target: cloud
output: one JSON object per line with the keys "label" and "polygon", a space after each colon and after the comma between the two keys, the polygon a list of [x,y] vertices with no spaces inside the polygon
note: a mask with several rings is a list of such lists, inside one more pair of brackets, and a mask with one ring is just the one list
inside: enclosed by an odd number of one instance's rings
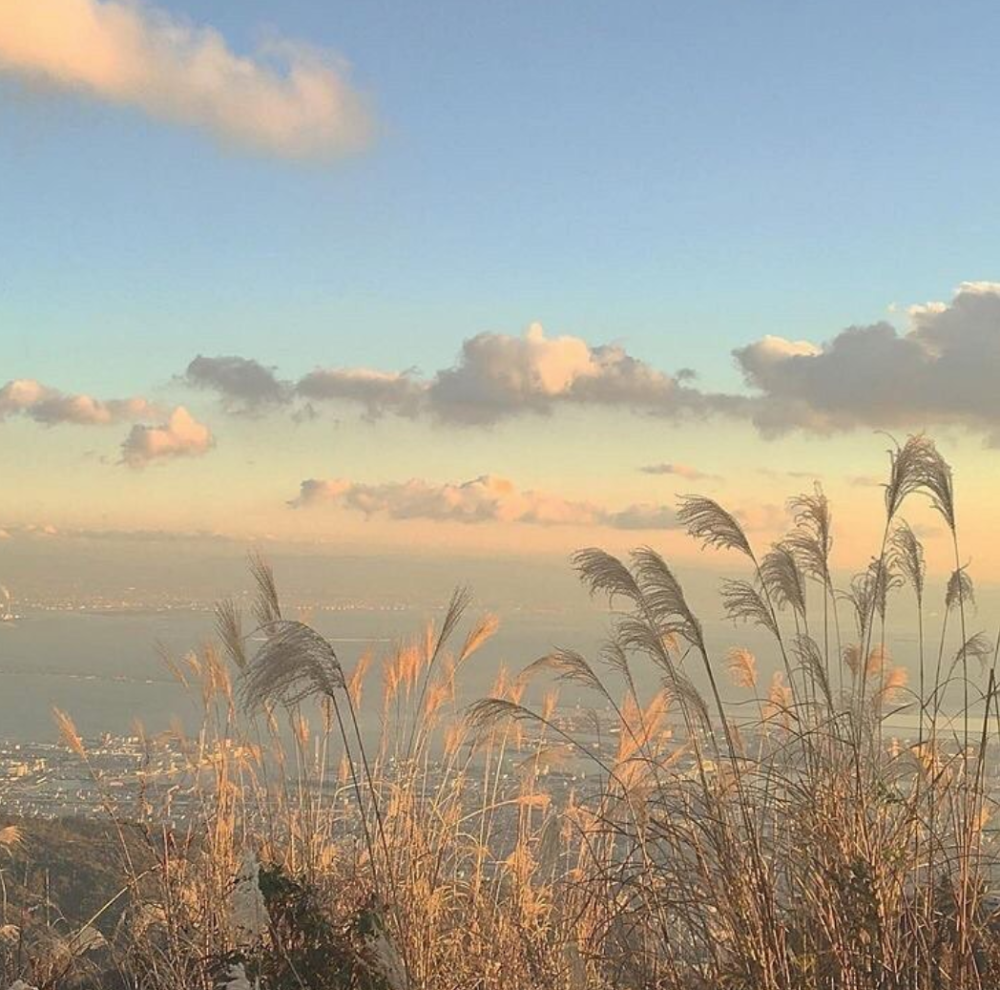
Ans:
{"label": "cloud", "polygon": [[855,475],[848,478],[848,483],[853,487],[874,488],[883,486],[883,479],[877,476],[867,475]]}
{"label": "cloud", "polygon": [[[58,528],[50,524],[33,524],[9,525],[0,530],[0,540],[18,540],[52,538],[57,537],[63,541],[77,541],[130,544],[135,543],[194,543],[200,546],[208,544],[229,545],[245,547],[247,539],[210,530],[192,530],[186,531],[154,529],[136,529],[126,530]],[[267,539],[267,537],[256,537],[256,539]]]}
{"label": "cloud", "polygon": [[[522,336],[485,332],[464,340],[454,363],[429,375],[345,367],[315,370],[295,383],[294,396],[308,404],[297,407],[297,419],[314,414],[317,405],[326,401],[358,405],[369,419],[391,414],[449,424],[489,426],[521,416],[549,416],[561,408],[618,409],[682,421],[720,416],[753,423],[764,436],[776,436],[796,428],[824,434],[853,429],[919,429],[955,424],[985,433],[997,447],[1000,442],[1000,283],[968,282],[960,285],[950,303],[931,303],[909,309],[910,327],[903,333],[888,323],[849,327],[823,344],[768,335],[732,352],[750,391],[744,394],[709,392],[696,387],[689,369],[670,374],[634,356],[619,344],[591,344],[576,336],[547,336],[540,324],[532,324]],[[711,478],[670,462],[640,470],[703,480]],[[227,358],[265,372],[269,389],[281,385],[273,372],[245,359]],[[214,387],[231,397],[232,388],[217,382]],[[281,400],[294,402],[286,391]]]}
{"label": "cloud", "polygon": [[694,481],[709,480],[714,481],[721,480],[720,475],[703,472],[691,466],[674,462],[667,462],[643,466],[638,469],[643,473],[653,475],[671,475]]}
{"label": "cloud", "polygon": [[968,282],[960,285],[950,303],[931,303],[909,309],[910,328],[903,334],[887,323],[848,328],[821,346],[769,336],[733,352],[749,386],[758,391],[753,417],[760,430],[773,435],[796,427],[826,433],[859,427],[918,429],[934,425],[960,424],[987,433],[994,444],[1000,443],[1000,296],[1000,283]]}
{"label": "cloud", "polygon": [[100,426],[139,420],[161,415],[156,406],[141,397],[118,400],[100,400],[84,394],[67,394],[32,379],[10,380],[0,388],[0,421],[10,416],[24,415],[40,423],[51,426],[59,424],[94,425]]}
{"label": "cloud", "polygon": [[[357,404],[371,420],[391,413],[408,418],[426,417],[446,424],[489,425],[524,414],[549,415],[562,406],[619,408],[676,418],[720,413],[738,415],[748,406],[746,397],[706,393],[686,384],[693,377],[686,369],[673,377],[630,355],[622,346],[611,344],[593,346],[574,336],[547,337],[541,325],[535,323],[521,336],[485,332],[463,341],[456,363],[422,379],[413,369],[401,372],[356,368],[317,369],[300,379],[294,388],[297,396],[311,403],[303,411],[309,416],[313,403],[327,401]],[[232,399],[232,387],[205,374],[200,380]],[[201,360],[239,362],[261,369],[257,362],[239,358]],[[279,384],[267,368],[270,388]]]}
{"label": "cloud", "polygon": [[62,533],[56,526],[50,524],[28,523],[29,524],[7,525],[0,530],[0,540],[13,540],[19,538],[30,538],[37,539],[54,537]]}
{"label": "cloud", "polygon": [[470,524],[490,522],[544,525],[603,526],[622,529],[659,529],[676,527],[676,516],[670,507],[651,505],[633,505],[617,512],[589,502],[567,500],[555,495],[534,491],[521,491],[509,480],[492,475],[485,475],[463,483],[433,484],[421,479],[371,485],[340,479],[325,480],[311,479],[301,482],[299,497],[288,503],[294,508],[308,508],[327,503],[371,515],[384,515],[397,520],[419,519]]}
{"label": "cloud", "polygon": [[195,26],[151,5],[111,0],[0,0],[0,71],[27,81],[142,110],[155,118],[204,130],[226,146],[238,145],[256,152],[294,159],[325,159],[360,150],[373,138],[374,125],[363,100],[349,83],[343,62],[307,46],[288,41],[271,41],[252,56],[236,55],[216,29]]}
{"label": "cloud", "polygon": [[410,417],[417,416],[427,390],[426,384],[414,379],[409,372],[396,373],[359,368],[355,369],[318,369],[299,380],[296,391],[305,398],[318,401],[341,400],[356,403],[364,407],[369,418],[376,418],[388,412]]}
{"label": "cloud", "polygon": [[650,503],[636,503],[620,511],[602,512],[601,524],[617,529],[630,530],[671,529],[678,526],[676,515],[673,509],[667,506]]}
{"label": "cloud", "polygon": [[673,377],[632,356],[620,345],[591,346],[576,336],[547,337],[541,325],[535,322],[522,337],[490,333],[483,333],[464,341],[456,366],[438,372],[428,387],[428,402],[435,415],[442,420],[463,423],[491,423],[526,412],[549,414],[558,406],[569,404],[628,408],[670,416],[725,411],[740,406],[740,398],[706,394],[684,384],[689,376]]}
{"label": "cloud", "polygon": [[208,452],[215,443],[209,428],[200,423],[181,405],[174,409],[166,423],[158,426],[135,425],[122,445],[123,462],[134,468],[140,468],[153,461],[188,456],[199,456]]}
{"label": "cloud", "polygon": [[254,360],[236,356],[205,357],[199,354],[188,366],[182,380],[191,387],[216,391],[230,411],[253,413],[269,407],[284,404],[290,400],[292,393],[292,385],[278,379],[273,368],[268,368]]}

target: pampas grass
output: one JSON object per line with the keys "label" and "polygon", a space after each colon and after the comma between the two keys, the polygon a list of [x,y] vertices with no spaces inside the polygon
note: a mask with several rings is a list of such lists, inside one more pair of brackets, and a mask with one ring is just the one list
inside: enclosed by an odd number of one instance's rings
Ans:
{"label": "pampas grass", "polygon": [[[140,876],[123,855],[127,914],[97,952],[120,985],[155,990],[213,990],[220,986],[462,990],[983,990],[1000,985],[1000,905],[989,754],[999,722],[996,640],[968,629],[975,589],[960,556],[953,475],[930,439],[919,435],[890,447],[881,543],[852,579],[840,583],[830,568],[835,535],[831,506],[820,488],[790,499],[793,530],[774,546],[755,548],[735,516],[714,500],[688,495],[678,517],[701,546],[731,555],[738,572],[722,585],[721,604],[737,635],[750,622],[771,645],[716,654],[674,568],[650,547],[622,559],[592,547],[572,558],[586,588],[611,606],[609,640],[592,656],[556,649],[513,675],[502,669],[489,696],[461,710],[455,685],[498,626],[490,614],[468,620],[471,597],[459,588],[438,623],[345,671],[331,644],[305,621],[288,619],[272,569],[257,555],[249,566],[258,592],[248,621],[232,600],[219,605],[216,630],[232,669],[210,645],[172,668],[202,704],[204,722],[197,736],[178,738],[188,761],[176,784],[192,796],[199,813],[186,827],[166,827],[170,808],[136,810],[105,801],[120,830],[138,821],[156,866]],[[914,501],[926,501],[946,523],[954,560],[936,624],[923,548],[904,515]],[[892,659],[885,628],[898,601],[916,604],[916,679]],[[369,702],[382,728],[374,744],[358,730],[367,670],[380,667],[381,697]],[[231,908],[234,893],[268,913],[249,947]],[[0,949],[8,978],[51,979],[42,948],[16,973]],[[894,739],[891,717],[902,709],[916,716],[916,743]],[[86,746],[67,715],[56,716],[67,747],[86,760]],[[558,691],[591,699],[595,711],[559,706]],[[556,767],[573,785],[561,792],[550,785]],[[961,707],[946,715],[945,699],[961,695]]]}

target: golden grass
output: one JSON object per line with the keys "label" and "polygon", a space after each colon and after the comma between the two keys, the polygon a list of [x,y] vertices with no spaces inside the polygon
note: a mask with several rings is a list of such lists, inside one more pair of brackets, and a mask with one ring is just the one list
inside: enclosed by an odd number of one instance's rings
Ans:
{"label": "golden grass", "polygon": [[[730,617],[763,628],[773,645],[768,674],[746,648],[716,658],[672,568],[648,547],[624,561],[592,548],[574,558],[585,584],[613,602],[614,632],[596,660],[559,650],[514,676],[501,669],[490,696],[462,712],[454,700],[461,669],[497,630],[495,617],[481,617],[460,637],[470,598],[458,591],[439,624],[346,672],[331,645],[306,623],[284,619],[277,586],[265,560],[251,559],[259,594],[248,623],[231,601],[219,606],[218,629],[230,668],[213,645],[172,668],[202,701],[202,731],[181,740],[188,761],[184,781],[200,808],[196,825],[183,832],[158,825],[169,809],[106,808],[120,822],[140,820],[157,865],[144,877],[128,872],[126,918],[99,953],[124,985],[160,990],[261,987],[523,990],[906,990],[1000,987],[1000,933],[989,753],[1000,718],[996,686],[997,646],[966,629],[974,589],[960,559],[951,473],[929,440],[917,436],[891,451],[883,537],[872,564],[839,592],[828,565],[834,534],[830,506],[820,490],[791,500],[795,528],[783,542],[758,553],[732,514],[711,500],[691,496],[682,502],[681,520],[704,546],[737,553],[748,573],[724,585],[723,603]],[[927,629],[923,548],[901,513],[920,494],[929,497],[951,534],[956,562],[937,630]],[[886,613],[903,594],[916,603],[919,674],[914,685],[886,648]],[[260,865],[268,915],[256,934],[233,919],[234,889],[246,892],[247,863]],[[594,696],[603,746],[559,713],[558,687]],[[366,671],[380,663],[382,696],[369,706],[382,720],[378,742],[366,746],[358,724]],[[918,741],[908,747],[886,738],[886,714],[903,703],[919,715]],[[579,778],[569,794],[552,794],[546,778],[558,766]],[[67,744],[86,759],[85,747],[67,715],[57,716]],[[942,716],[945,692],[963,697],[957,719]],[[547,683],[536,707],[525,701],[539,678]],[[21,975],[48,974],[40,953]],[[741,696],[723,699],[727,679]],[[266,641],[251,653],[251,635]]]}

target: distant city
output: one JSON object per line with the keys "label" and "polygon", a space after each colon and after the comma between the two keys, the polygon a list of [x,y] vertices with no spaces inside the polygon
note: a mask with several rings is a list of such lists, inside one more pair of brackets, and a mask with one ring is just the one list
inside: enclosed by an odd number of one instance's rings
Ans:
{"label": "distant city", "polygon": [[[50,819],[69,817],[99,818],[107,814],[111,805],[121,818],[177,826],[197,822],[204,811],[198,777],[225,758],[240,759],[249,752],[233,741],[225,752],[196,739],[184,739],[175,734],[164,733],[152,738],[106,735],[85,741],[85,760],[63,742],[25,742],[0,740],[0,803],[8,815]],[[552,725],[613,765],[620,726],[612,714],[576,708],[552,716]],[[598,778],[593,767],[578,750],[550,760],[534,761],[538,776],[545,780],[545,791],[557,805],[588,786],[588,777]],[[675,758],[668,761],[677,775],[693,775],[699,768],[693,752],[682,745],[684,732],[677,727]],[[773,744],[781,745],[782,733],[772,728],[768,735],[748,726],[743,743],[757,755]],[[506,781],[522,773],[527,762],[525,751],[510,751],[499,778]],[[916,738],[890,736],[884,740],[885,754],[894,757],[915,744]],[[323,783],[324,796],[350,804],[349,790],[334,778]],[[472,772],[466,779],[467,799],[474,805],[478,799],[481,778]],[[1000,785],[1000,759],[987,759],[985,775],[994,787]],[[445,763],[436,763],[429,769],[431,781],[445,777]],[[717,765],[711,760],[701,759],[701,770],[714,774]],[[1000,755],[1000,746],[990,745],[994,756]]]}

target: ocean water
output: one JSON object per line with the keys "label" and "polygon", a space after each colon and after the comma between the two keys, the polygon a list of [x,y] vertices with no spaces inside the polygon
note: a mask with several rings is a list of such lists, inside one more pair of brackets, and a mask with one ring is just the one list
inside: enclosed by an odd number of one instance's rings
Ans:
{"label": "ocean water", "polygon": [[[57,735],[52,716],[53,706],[70,714],[84,736],[129,734],[137,718],[150,733],[165,730],[178,720],[189,729],[199,724],[198,706],[159,658],[162,651],[178,658],[213,637],[214,618],[211,610],[177,609],[166,611],[27,611],[17,623],[0,623],[0,738],[19,740],[51,740]],[[462,670],[458,687],[460,705],[488,695],[502,665],[514,672],[557,647],[574,649],[595,661],[609,625],[608,614],[597,607],[501,611],[499,632]],[[390,650],[394,641],[420,634],[427,621],[441,615],[414,607],[319,610],[309,620],[332,641],[346,670],[350,670],[364,651],[373,649],[376,657],[368,677],[361,721],[368,732],[377,726],[381,672],[378,656]],[[705,623],[706,635],[727,700],[749,702],[748,694],[725,684],[724,655],[731,646],[747,646],[757,654],[763,693],[780,660],[773,645],[758,631],[709,617]],[[906,623],[889,637],[894,661],[909,667],[911,687],[916,685],[915,639]],[[640,689],[652,693],[659,684],[659,672],[640,658],[634,668]],[[560,700],[565,704],[598,704],[575,685],[561,685]],[[898,712],[893,721],[902,731],[916,722],[913,707]],[[697,685],[707,686],[693,657],[691,675]],[[452,645],[457,649],[465,632],[463,627]],[[930,621],[927,629],[933,643],[935,620]],[[745,703],[744,710],[751,713],[757,706]]]}
{"label": "ocean water", "polygon": [[[47,740],[57,736],[51,712],[54,706],[70,714],[84,735],[128,734],[138,718],[149,732],[164,731],[177,719],[190,728],[198,723],[198,706],[160,658],[164,651],[176,659],[213,637],[214,617],[209,610],[171,610],[142,612],[33,611],[14,623],[0,623],[0,738],[19,740]],[[606,619],[597,612],[590,614],[502,615],[500,632],[463,668],[459,691],[466,702],[486,695],[502,664],[515,671],[557,646],[591,652],[600,643]],[[380,670],[377,658],[391,649],[394,642],[420,633],[431,616],[413,608],[320,612],[310,617],[310,622],[333,643],[345,668],[349,671],[367,649],[376,651],[366,686],[365,716],[370,722],[378,705]],[[462,628],[453,645],[459,648],[466,629]]]}

